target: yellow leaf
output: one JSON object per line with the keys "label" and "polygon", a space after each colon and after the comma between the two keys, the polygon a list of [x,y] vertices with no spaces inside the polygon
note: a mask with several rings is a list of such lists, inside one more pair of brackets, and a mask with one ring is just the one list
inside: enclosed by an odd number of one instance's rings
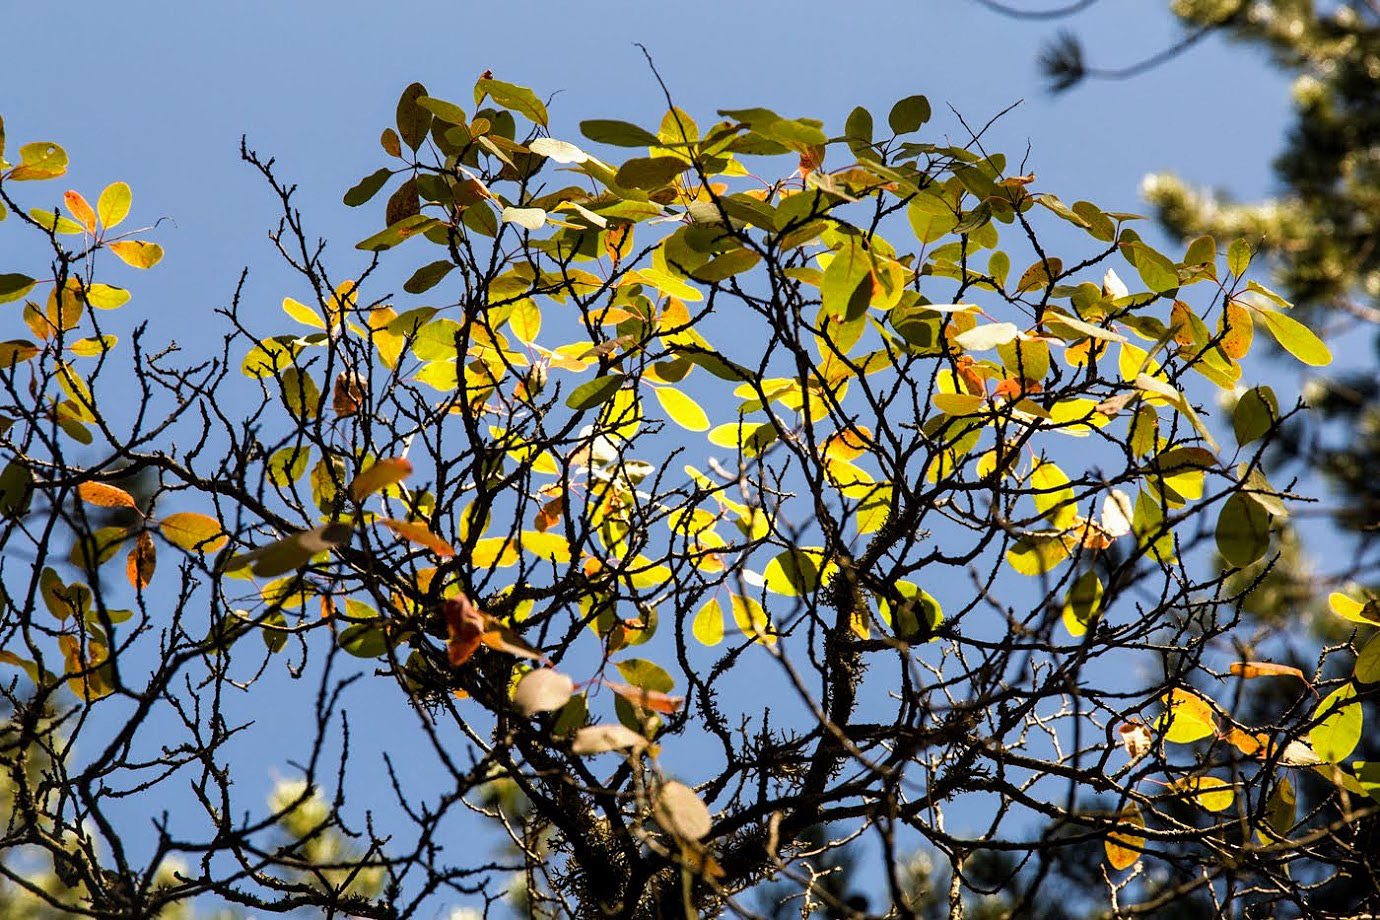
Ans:
{"label": "yellow leaf", "polygon": [[128,214],[131,204],[131,190],[129,185],[121,180],[107,186],[98,197],[97,211],[101,225],[108,229],[117,225],[123,221]]}
{"label": "yellow leaf", "polygon": [[698,641],[707,646],[715,646],[722,641],[724,634],[724,622],[721,609],[716,598],[711,597],[697,612],[693,621],[692,628],[693,635]]}
{"label": "yellow leaf", "polygon": [[742,633],[760,642],[770,645],[776,644],[777,636],[771,631],[769,621],[761,605],[753,598],[733,593],[730,596],[734,619]]}
{"label": "yellow leaf", "polygon": [[166,516],[159,524],[160,533],[171,543],[181,548],[206,553],[215,551],[224,546],[228,539],[225,535],[220,523],[214,518],[204,514],[189,512],[179,512]]}
{"label": "yellow leaf", "polygon": [[513,304],[513,310],[509,317],[509,324],[516,338],[524,344],[529,345],[533,344],[536,339],[541,327],[542,318],[540,309],[536,303],[529,298],[523,298]]}
{"label": "yellow leaf", "polygon": [[325,329],[326,325],[324,320],[311,308],[289,297],[284,297],[282,304],[282,309],[290,317],[303,324],[314,328]]}
{"label": "yellow leaf", "polygon": [[1161,702],[1166,708],[1166,713],[1160,717],[1160,726],[1165,729],[1165,740],[1176,743],[1188,743],[1215,734],[1217,726],[1214,707],[1192,691],[1176,688],[1162,698]]}
{"label": "yellow leaf", "polygon": [[477,540],[470,558],[471,565],[478,569],[491,569],[497,567],[508,567],[517,563],[519,557],[518,546],[516,542],[505,537],[490,537]]}
{"label": "yellow leaf", "polygon": [[1224,780],[1211,776],[1184,777],[1169,784],[1170,789],[1182,793],[1204,809],[1214,812],[1220,812],[1231,806],[1235,797],[1234,786]]}
{"label": "yellow leaf", "polygon": [[680,390],[672,387],[654,387],[653,390],[659,403],[670,419],[684,429],[694,432],[702,432],[710,429],[709,418],[699,404]]}
{"label": "yellow leaf", "polygon": [[163,258],[163,248],[158,244],[145,241],[136,241],[127,240],[108,243],[108,248],[118,257],[127,264],[140,269],[147,269],[158,263]]}

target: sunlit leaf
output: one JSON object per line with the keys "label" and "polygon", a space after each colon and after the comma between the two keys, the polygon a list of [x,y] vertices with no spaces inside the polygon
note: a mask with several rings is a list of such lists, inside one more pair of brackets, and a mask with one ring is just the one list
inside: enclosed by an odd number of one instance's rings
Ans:
{"label": "sunlit leaf", "polygon": [[625,375],[614,373],[593,379],[575,388],[566,399],[567,406],[578,411],[587,410],[598,406],[612,399],[622,385]]}
{"label": "sunlit leaf", "polygon": [[137,536],[135,546],[128,554],[126,569],[127,578],[136,590],[142,590],[150,584],[156,567],[156,546],[148,531],[141,531]]}
{"label": "sunlit leaf", "polygon": [[1303,363],[1310,366],[1324,366],[1330,364],[1332,359],[1330,350],[1314,333],[1301,323],[1280,312],[1260,307],[1255,307],[1255,312],[1264,322],[1268,330],[1281,347]]}
{"label": "sunlit leaf", "polygon": [[97,215],[85,198],[75,191],[69,191],[64,194],[64,203],[70,214],[80,223],[87,233],[95,235],[97,224]]}
{"label": "sunlit leaf", "polygon": [[724,634],[724,617],[717,598],[711,597],[700,607],[695,616],[692,625],[692,633],[696,640],[707,646],[716,646],[722,641]]}
{"label": "sunlit leaf", "polygon": [[156,265],[163,257],[163,249],[159,244],[145,241],[124,240],[111,242],[106,244],[110,251],[127,264],[135,268],[146,269]]}
{"label": "sunlit leaf", "polygon": [[1231,664],[1229,668],[1231,674],[1247,679],[1270,676],[1291,676],[1307,682],[1303,672],[1298,668],[1269,662],[1255,661],[1238,661]]}
{"label": "sunlit leaf", "polygon": [[77,485],[77,494],[84,501],[90,504],[103,507],[123,507],[138,511],[138,507],[132,495],[120,488],[103,483],[95,482],[85,482]]}
{"label": "sunlit leaf", "polygon": [[367,469],[357,475],[350,485],[349,490],[354,500],[358,502],[377,491],[402,480],[412,473],[413,465],[404,457],[393,457],[379,460]]}
{"label": "sunlit leaf", "polygon": [[1318,758],[1327,763],[1338,763],[1353,752],[1361,739],[1363,724],[1363,711],[1360,702],[1355,700],[1357,693],[1355,686],[1348,681],[1321,701],[1313,713],[1313,720],[1323,719],[1310,730],[1309,737],[1312,747]]}
{"label": "sunlit leaf", "polygon": [[1066,594],[1062,612],[1062,621],[1065,627],[1074,638],[1082,638],[1099,613],[1104,589],[1101,581],[1094,571],[1082,573],[1073,583]]}
{"label": "sunlit leaf", "polygon": [[165,516],[158,524],[159,531],[170,543],[183,549],[206,553],[219,550],[228,540],[219,522],[214,518],[207,515],[193,512],[178,512]]}
{"label": "sunlit leaf", "polygon": [[[1145,838],[1133,831],[1108,831],[1104,843],[1104,848],[1107,861],[1114,869],[1123,870],[1130,868],[1140,859],[1141,851],[1145,844]],[[1145,828],[1144,820],[1138,808],[1133,805],[1127,805],[1118,816],[1118,821],[1123,825],[1130,825],[1135,828]]]}
{"label": "sunlit leaf", "polygon": [[666,781],[658,789],[653,810],[653,816],[659,826],[674,837],[684,841],[697,841],[708,835],[713,826],[712,818],[706,806],[692,788],[677,781]]}
{"label": "sunlit leaf", "polygon": [[621,725],[615,724],[585,726],[576,731],[572,741],[571,752],[577,755],[586,755],[623,750],[635,752],[647,748],[650,743],[644,736]]}
{"label": "sunlit leaf", "polygon": [[710,427],[708,416],[698,403],[680,389],[673,387],[654,387],[653,391],[663,410],[671,420],[684,429],[694,432],[707,431]]}
{"label": "sunlit leaf", "polygon": [[1220,812],[1230,807],[1235,799],[1235,789],[1233,785],[1219,778],[1211,776],[1193,776],[1174,781],[1168,786],[1171,790],[1181,793],[1196,804],[1209,811]]}
{"label": "sunlit leaf", "polygon": [[55,178],[65,174],[68,164],[68,156],[65,150],[58,145],[50,142],[32,142],[20,146],[21,163],[9,172],[8,179],[16,181],[39,180]]}
{"label": "sunlit leaf", "polygon": [[1160,700],[1167,710],[1159,719],[1159,723],[1164,732],[1165,740],[1175,743],[1189,743],[1215,734],[1217,730],[1216,715],[1213,706],[1196,693],[1182,688],[1174,688]]}
{"label": "sunlit leaf", "polygon": [[1239,492],[1230,496],[1223,505],[1218,518],[1216,530],[1216,542],[1219,552],[1228,563],[1237,567],[1247,567],[1262,558],[1268,550],[1270,539],[1270,516],[1259,504]]}
{"label": "sunlit leaf", "polygon": [[126,218],[131,207],[132,197],[130,186],[121,180],[107,186],[100,194],[97,204],[97,213],[101,225],[108,230],[116,226]]}
{"label": "sunlit leaf", "polygon": [[455,552],[454,548],[447,542],[433,533],[423,523],[388,519],[381,519],[376,522],[382,524],[403,538],[432,550],[436,554],[443,557],[453,556]]}
{"label": "sunlit leaf", "polygon": [[550,712],[560,709],[569,701],[574,692],[574,684],[571,678],[550,668],[539,668],[528,672],[519,681],[514,690],[512,699],[515,707],[525,716],[529,717],[540,712]]}
{"label": "sunlit leaf", "polygon": [[337,522],[292,534],[275,542],[232,558],[225,566],[226,571],[237,571],[248,566],[254,575],[266,578],[275,578],[306,566],[314,556],[348,543],[353,535],[353,529],[350,525]]}

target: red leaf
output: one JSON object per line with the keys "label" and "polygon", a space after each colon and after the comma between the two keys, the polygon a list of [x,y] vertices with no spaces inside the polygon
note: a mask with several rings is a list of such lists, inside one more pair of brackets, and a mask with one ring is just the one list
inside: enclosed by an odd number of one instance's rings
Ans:
{"label": "red leaf", "polygon": [[443,610],[448,632],[448,658],[452,666],[459,666],[465,663],[481,645],[484,628],[484,618],[462,594],[461,596],[445,601]]}
{"label": "red leaf", "polygon": [[672,696],[662,692],[649,690],[628,685],[606,681],[605,685],[615,693],[632,703],[645,709],[667,714],[673,713],[680,708],[684,701],[684,697]]}

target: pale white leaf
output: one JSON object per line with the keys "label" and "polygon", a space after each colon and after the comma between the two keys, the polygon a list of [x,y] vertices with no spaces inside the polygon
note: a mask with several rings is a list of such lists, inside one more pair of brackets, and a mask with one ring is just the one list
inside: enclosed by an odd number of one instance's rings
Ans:
{"label": "pale white leaf", "polygon": [[638,751],[650,745],[644,736],[619,724],[602,724],[583,727],[574,734],[571,751],[580,755],[594,754],[618,750]]}
{"label": "pale white leaf", "polygon": [[575,145],[568,142],[551,138],[538,138],[530,143],[528,147],[532,152],[562,164],[578,164],[586,162],[591,158],[587,153]]}
{"label": "pale white leaf", "polygon": [[536,713],[555,711],[565,705],[573,695],[574,685],[571,678],[550,668],[539,668],[529,672],[520,679],[513,693],[513,703],[524,716],[531,716]]}
{"label": "pale white leaf", "polygon": [[540,208],[523,208],[505,207],[502,212],[502,221],[514,223],[533,231],[540,229],[544,224],[547,218],[546,211]]}
{"label": "pale white leaf", "polygon": [[708,809],[692,788],[677,781],[668,781],[660,786],[653,812],[656,822],[666,831],[679,840],[696,841],[707,835],[712,827],[712,818]]}

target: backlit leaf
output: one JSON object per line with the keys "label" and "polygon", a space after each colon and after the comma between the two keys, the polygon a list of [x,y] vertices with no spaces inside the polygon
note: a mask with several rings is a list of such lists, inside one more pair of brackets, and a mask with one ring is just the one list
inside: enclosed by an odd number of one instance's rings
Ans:
{"label": "backlit leaf", "polygon": [[1219,553],[1231,565],[1241,568],[1251,565],[1263,557],[1268,550],[1270,539],[1270,516],[1260,504],[1240,493],[1235,493],[1226,500],[1219,514],[1216,530],[1216,541]]}
{"label": "backlit leaf", "polygon": [[1231,807],[1235,798],[1235,790],[1233,785],[1219,778],[1211,776],[1193,776],[1171,782],[1169,788],[1182,794],[1204,809],[1214,812],[1219,812]]}
{"label": "backlit leaf", "polygon": [[103,507],[123,507],[138,511],[137,505],[133,497],[126,491],[117,487],[97,482],[86,482],[78,485],[77,490],[78,496],[84,501],[90,504]]}
{"label": "backlit leaf", "polygon": [[658,790],[652,815],[660,827],[675,838],[684,841],[697,841],[708,835],[712,827],[712,817],[703,802],[689,786],[674,780],[664,782]]}
{"label": "backlit leaf", "polygon": [[587,755],[620,750],[639,751],[649,746],[650,742],[642,735],[618,724],[584,726],[575,732],[571,747],[572,753],[579,755]]}
{"label": "backlit leaf", "polygon": [[1073,637],[1079,638],[1085,635],[1089,627],[1099,613],[1103,592],[1103,585],[1095,572],[1088,571],[1081,574],[1075,581],[1066,594],[1062,612],[1062,620],[1065,627]]}
{"label": "backlit leaf", "polygon": [[486,94],[502,107],[518,112],[542,127],[546,127],[548,122],[547,109],[531,89],[492,79],[482,78],[476,83],[475,90],[476,105],[480,104]]}
{"label": "backlit leaf", "polygon": [[550,668],[539,668],[528,672],[519,681],[513,692],[513,704],[523,715],[529,717],[540,712],[549,712],[561,709],[574,694],[574,684],[571,678]]}
{"label": "backlit leaf", "polygon": [[400,481],[412,473],[413,465],[404,457],[395,457],[380,460],[356,476],[350,485],[349,490],[353,498],[358,502],[375,492]]}
{"label": "backlit leaf", "polygon": [[[1118,870],[1128,869],[1140,859],[1141,851],[1145,844],[1145,838],[1133,831],[1108,831],[1104,843],[1104,848],[1107,861],[1114,868]],[[1127,824],[1135,828],[1144,828],[1144,821],[1138,808],[1133,805],[1127,805],[1118,816],[1118,821],[1122,824]]]}
{"label": "backlit leaf", "polygon": [[64,204],[75,220],[79,222],[87,232],[94,235],[97,223],[97,215],[85,198],[75,191],[69,191],[64,194]]}
{"label": "backlit leaf", "polygon": [[1324,698],[1318,705],[1313,714],[1313,719],[1323,719],[1310,730],[1309,737],[1313,750],[1322,761],[1329,763],[1338,763],[1350,755],[1359,743],[1363,726],[1363,715],[1361,703],[1355,700],[1357,693],[1354,685],[1348,682]]}
{"label": "backlit leaf", "polygon": [[1164,731],[1165,740],[1175,743],[1189,743],[1215,734],[1217,728],[1215,711],[1211,704],[1192,691],[1176,687],[1160,700],[1167,710],[1159,719],[1159,725]]}
{"label": "backlit leaf", "polygon": [[663,410],[671,420],[684,429],[694,432],[709,431],[710,423],[707,415],[700,405],[678,388],[672,387],[652,387],[655,395]]}
{"label": "backlit leaf", "polygon": [[110,251],[127,264],[135,268],[146,269],[155,265],[163,258],[163,249],[159,244],[145,241],[124,240],[112,242],[106,244]]}
{"label": "backlit leaf", "polygon": [[695,615],[692,625],[692,632],[697,641],[707,646],[716,646],[722,641],[724,634],[724,619],[718,600],[711,596],[700,608]]}
{"label": "backlit leaf", "polygon": [[1305,676],[1299,668],[1269,662],[1251,661],[1242,662],[1238,661],[1231,664],[1229,669],[1231,673],[1245,679],[1270,676],[1293,676],[1306,682]]}
{"label": "backlit leaf", "polygon": [[207,515],[193,512],[177,512],[168,515],[159,522],[158,527],[162,536],[174,545],[184,549],[205,553],[219,550],[228,540],[219,522],[214,518]]}
{"label": "backlit leaf", "polygon": [[1314,333],[1301,323],[1280,312],[1256,306],[1255,312],[1264,322],[1268,330],[1281,347],[1303,363],[1310,366],[1324,366],[1331,363],[1332,357],[1329,349]]}
{"label": "backlit leaf", "polygon": [[127,578],[136,590],[142,590],[148,586],[154,573],[156,565],[156,545],[147,531],[141,531],[137,536],[135,545],[128,554],[126,569]]}
{"label": "backlit leaf", "polygon": [[235,557],[226,564],[225,571],[236,571],[249,566],[254,575],[266,578],[274,578],[294,571],[307,565],[313,557],[349,542],[354,532],[350,525],[337,522],[292,534],[275,542]]}
{"label": "backlit leaf", "polygon": [[454,548],[447,542],[433,533],[422,523],[388,519],[380,519],[377,523],[382,524],[403,538],[432,550],[436,554],[443,557],[449,557],[455,554]]}
{"label": "backlit leaf", "polygon": [[55,178],[65,174],[68,164],[68,156],[65,150],[58,145],[50,142],[32,142],[20,146],[21,163],[10,171],[8,178],[15,181],[40,180]]}
{"label": "backlit leaf", "polygon": [[623,383],[624,375],[615,373],[593,379],[575,388],[566,399],[567,406],[578,411],[586,410],[599,406],[613,398]]}
{"label": "backlit leaf", "polygon": [[131,206],[132,196],[130,186],[121,180],[107,186],[100,194],[97,204],[97,214],[101,225],[108,229],[115,227],[127,217]]}

